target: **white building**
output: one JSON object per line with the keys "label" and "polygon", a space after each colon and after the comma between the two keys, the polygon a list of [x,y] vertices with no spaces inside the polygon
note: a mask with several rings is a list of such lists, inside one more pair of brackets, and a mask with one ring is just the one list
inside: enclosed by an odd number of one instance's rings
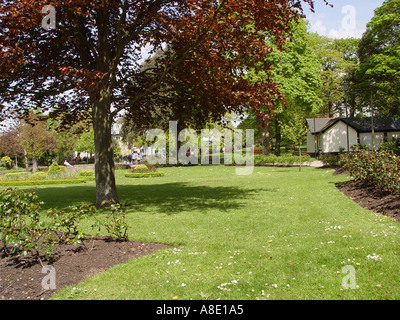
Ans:
{"label": "white building", "polygon": [[[337,119],[325,118],[307,119],[307,123],[309,130],[307,136],[307,152],[311,154],[320,153],[337,153],[341,151],[352,151],[351,146],[358,143],[362,146],[367,146],[371,149],[377,150],[383,144],[385,140],[390,141],[400,139],[400,123],[394,118],[373,118],[374,135],[372,139],[372,119],[370,118],[335,118]],[[372,141],[373,139],[373,149],[372,146]]]}

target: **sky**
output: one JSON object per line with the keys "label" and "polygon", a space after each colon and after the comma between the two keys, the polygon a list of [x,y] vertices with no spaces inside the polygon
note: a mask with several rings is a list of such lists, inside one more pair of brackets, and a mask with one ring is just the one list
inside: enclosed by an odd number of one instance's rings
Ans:
{"label": "sky", "polygon": [[305,9],[305,13],[310,24],[310,31],[315,32],[321,35],[333,38],[349,38],[347,37],[361,38],[362,34],[365,32],[367,23],[369,22],[374,15],[374,10],[383,4],[384,0],[328,0],[328,2],[334,6],[332,8],[326,5],[323,0],[314,0],[315,6],[315,13],[311,13],[309,7]]}

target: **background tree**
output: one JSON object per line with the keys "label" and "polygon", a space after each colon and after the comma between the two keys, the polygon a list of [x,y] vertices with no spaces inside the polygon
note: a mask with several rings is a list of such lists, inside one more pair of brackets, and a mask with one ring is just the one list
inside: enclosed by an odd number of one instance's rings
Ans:
{"label": "background tree", "polygon": [[270,58],[274,61],[274,67],[273,75],[281,87],[281,91],[286,101],[286,107],[279,105],[275,112],[279,115],[272,121],[272,134],[275,139],[275,154],[280,156],[281,138],[291,141],[280,128],[288,123],[292,126],[293,121],[298,121],[300,126],[305,124],[306,118],[319,112],[322,106],[322,102],[319,96],[322,85],[320,77],[320,66],[313,45],[313,37],[307,30],[307,22],[303,20],[300,23],[294,26],[293,37],[293,41],[287,43],[285,51],[274,51]]}
{"label": "background tree", "polygon": [[286,124],[284,124],[282,131],[283,131],[287,139],[291,141],[293,143],[298,146],[299,156],[299,171],[301,171],[302,163],[302,154],[301,147],[303,143],[304,138],[308,131],[306,124],[307,123],[303,120],[306,118],[299,113],[298,113]]}
{"label": "background tree", "polygon": [[[290,23],[301,15],[303,3],[312,4],[312,0],[224,0],[220,1],[204,0],[177,1],[161,0],[121,0],[79,1],[66,0],[54,2],[57,15],[57,24],[55,29],[46,32],[41,26],[43,17],[42,8],[49,3],[42,1],[17,0],[0,2],[0,57],[3,62],[0,66],[0,82],[1,112],[26,117],[32,107],[53,118],[61,117],[62,123],[78,122],[83,118],[91,117],[94,131],[95,149],[96,205],[118,202],[115,180],[111,130],[112,122],[120,111],[137,105],[164,82],[168,87],[177,84],[185,84],[179,93],[184,94],[191,88],[198,92],[195,96],[205,114],[224,114],[228,111],[240,111],[243,106],[251,107],[258,111],[263,107],[273,110],[274,104],[269,97],[282,98],[273,80],[251,83],[243,79],[244,70],[260,63],[264,64],[264,70],[270,70],[270,66],[262,60],[272,49],[264,42],[265,36],[274,37],[278,45],[284,45]],[[143,72],[139,64],[143,47],[148,46],[151,55],[165,45],[172,49],[157,61],[157,67]],[[250,33],[244,27],[251,24],[255,30]],[[202,100],[201,93],[207,94]]]}
{"label": "background tree", "polygon": [[28,159],[32,159],[32,172],[37,172],[39,159],[43,156],[48,152],[54,149],[56,144],[52,136],[48,133],[47,129],[47,125],[46,121],[40,120],[37,118],[39,117],[32,113],[29,116],[28,121],[22,121],[20,128],[20,132],[19,139],[20,143],[24,150],[25,159],[27,170],[29,165]]}
{"label": "background tree", "polygon": [[351,84],[348,94],[348,101],[349,105],[348,116],[354,116],[355,112],[360,109],[360,105],[356,99],[357,95],[354,85],[354,71],[358,61],[357,51],[359,39],[350,38],[342,39],[332,39],[314,34],[314,50],[318,56],[321,67],[321,78],[322,84],[320,94],[323,104],[322,108],[319,113],[320,116],[330,117],[339,116],[345,116],[346,112],[343,108],[344,92],[342,89],[345,81]]}
{"label": "background tree", "polygon": [[[275,102],[277,106],[271,113],[266,110],[267,117],[263,117],[258,114],[251,115],[244,121],[249,125],[256,124],[260,136],[264,154],[268,155],[270,151],[270,146],[275,145],[275,154],[280,156],[280,148],[282,137],[282,126],[289,123],[295,118],[304,123],[306,117],[318,112],[322,105],[319,95],[321,87],[320,72],[320,65],[314,49],[314,40],[312,35],[307,32],[307,22],[301,19],[298,23],[292,25],[291,31],[293,35],[292,40],[287,42],[283,50],[278,50],[275,45],[273,52],[265,57],[269,64],[273,66],[271,73],[271,77],[276,81],[285,100],[284,104],[277,99]],[[247,76],[250,81],[258,81],[269,76],[266,72],[259,68],[249,69]]]}
{"label": "background tree", "polygon": [[95,152],[94,131],[93,129],[88,130],[90,131],[84,132],[82,133],[79,138],[76,145],[76,151],[80,153],[82,152],[86,152],[87,154],[87,163],[92,156]]}
{"label": "background tree", "polygon": [[16,169],[18,166],[18,159],[24,155],[24,150],[20,143],[19,136],[19,128],[17,124],[10,127],[4,132],[0,133],[0,157],[6,155],[14,158]]}
{"label": "background tree", "polygon": [[362,100],[365,105],[371,105],[371,99],[376,108],[376,113],[381,116],[400,116],[400,43],[400,0],[386,0],[380,7],[375,10],[375,14],[367,26],[367,30],[364,34],[360,42],[358,49],[358,53],[360,60],[360,64],[356,71],[356,78],[360,95]]}
{"label": "background tree", "polygon": [[53,138],[55,142],[55,146],[52,151],[55,156],[58,163],[63,163],[65,159],[71,158],[76,150],[77,144],[79,137],[79,133],[81,129],[79,125],[68,129],[64,128],[60,128],[57,121],[51,121],[48,124],[49,133]]}

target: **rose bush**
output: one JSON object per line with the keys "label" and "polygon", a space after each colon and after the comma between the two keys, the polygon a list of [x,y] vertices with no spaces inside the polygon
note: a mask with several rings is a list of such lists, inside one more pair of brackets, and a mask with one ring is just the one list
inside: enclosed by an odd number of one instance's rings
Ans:
{"label": "rose bush", "polygon": [[357,180],[364,180],[384,190],[394,193],[400,191],[400,158],[390,151],[378,151],[361,150],[361,151],[352,153],[342,154],[340,156],[340,163],[343,168],[349,171],[352,177]]}

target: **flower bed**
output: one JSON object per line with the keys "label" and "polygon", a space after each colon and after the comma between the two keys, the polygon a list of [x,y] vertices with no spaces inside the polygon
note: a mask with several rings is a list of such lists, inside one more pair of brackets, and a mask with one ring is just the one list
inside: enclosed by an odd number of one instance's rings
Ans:
{"label": "flower bed", "polygon": [[154,167],[149,167],[145,165],[138,165],[129,172],[125,173],[125,177],[130,178],[135,178],[154,177],[160,177],[164,176],[164,172],[160,171],[159,171]]}
{"label": "flower bed", "polygon": [[36,179],[16,180],[4,181],[0,181],[0,186],[20,186],[41,185],[62,184],[75,184],[84,183],[89,179],[83,178],[72,178],[70,179],[60,179],[50,180]]}
{"label": "flower bed", "polygon": [[40,171],[32,174],[27,172],[19,172],[7,173],[0,181],[0,186],[24,186],[39,185],[62,184],[76,184],[83,183],[90,180],[94,180],[94,177],[89,175],[87,176],[79,176],[77,173],[63,172],[59,170],[52,173]]}
{"label": "flower bed", "polygon": [[158,172],[139,172],[137,173],[133,172],[129,172],[125,173],[125,177],[130,178],[135,178],[152,177],[160,177],[164,176],[164,172],[160,171],[156,171]]}

